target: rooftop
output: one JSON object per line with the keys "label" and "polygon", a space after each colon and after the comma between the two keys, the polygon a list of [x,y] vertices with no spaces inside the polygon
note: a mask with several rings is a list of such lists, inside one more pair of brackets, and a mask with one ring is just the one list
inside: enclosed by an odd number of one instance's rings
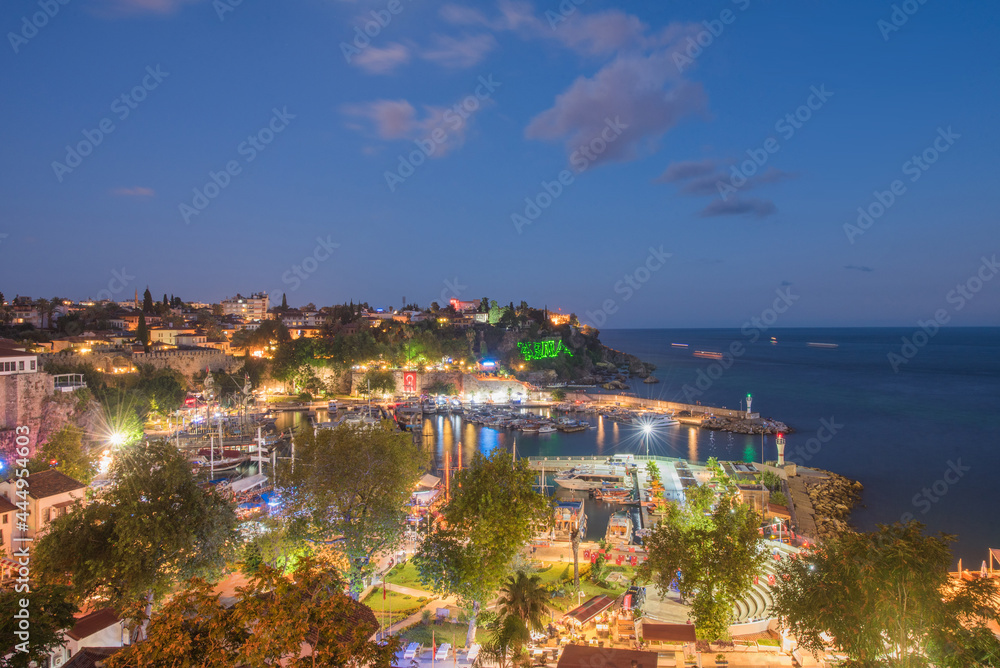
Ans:
{"label": "rooftop", "polygon": [[29,475],[29,493],[33,498],[42,499],[85,488],[86,485],[54,469]]}

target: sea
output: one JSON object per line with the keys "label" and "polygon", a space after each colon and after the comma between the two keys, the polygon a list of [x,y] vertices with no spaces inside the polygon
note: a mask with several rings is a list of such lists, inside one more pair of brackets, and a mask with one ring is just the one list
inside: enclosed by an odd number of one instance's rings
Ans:
{"label": "sea", "polygon": [[[787,328],[745,333],[735,329],[602,330],[602,343],[655,364],[656,385],[630,378],[631,390],[636,396],[745,410],[746,395],[751,394],[753,412],[788,424],[785,460],[838,473],[865,485],[861,505],[852,512],[851,523],[862,530],[911,518],[926,525],[928,532],[954,535],[953,554],[967,568],[978,569],[992,547],[1000,548],[1000,524],[997,509],[1000,498],[1000,328],[944,328],[930,336],[916,335],[912,328]],[[709,458],[748,461],[777,460],[774,436],[732,434],[683,426],[660,428],[647,442],[635,426],[595,417],[589,419],[597,428],[578,433],[526,434],[477,426],[450,415],[428,416],[424,424],[425,444],[439,473],[447,451],[451,466],[499,447],[523,456],[641,454],[648,453],[703,462]],[[588,539],[601,538],[612,508],[590,504]],[[723,353],[722,360],[695,356],[696,351]]]}

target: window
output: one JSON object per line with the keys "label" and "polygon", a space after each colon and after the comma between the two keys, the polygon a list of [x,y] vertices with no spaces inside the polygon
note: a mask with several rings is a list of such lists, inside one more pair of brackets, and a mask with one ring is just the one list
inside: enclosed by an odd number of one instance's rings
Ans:
{"label": "window", "polygon": [[18,364],[18,369],[19,371],[23,371],[24,369],[24,361],[19,361]]}
{"label": "window", "polygon": [[[3,516],[2,523],[4,524],[8,524],[9,522],[9,514],[4,514]],[[0,543],[2,543],[2,540],[0,540]]]}
{"label": "window", "polygon": [[30,365],[30,370],[34,371],[36,368],[36,362],[35,360],[31,360]]}

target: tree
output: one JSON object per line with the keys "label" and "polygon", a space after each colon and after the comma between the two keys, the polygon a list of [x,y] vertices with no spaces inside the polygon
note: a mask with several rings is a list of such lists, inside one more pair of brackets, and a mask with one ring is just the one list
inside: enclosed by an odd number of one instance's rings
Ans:
{"label": "tree", "polygon": [[396,391],[396,382],[394,373],[390,370],[374,369],[369,369],[362,378],[358,385],[358,391],[362,394],[367,394],[370,392],[374,394],[390,395]]}
{"label": "tree", "polygon": [[535,474],[523,459],[514,463],[511,455],[498,448],[488,455],[476,454],[469,467],[456,473],[451,486],[455,493],[442,509],[442,521],[433,528],[413,558],[422,580],[437,591],[455,594],[471,610],[467,643],[471,643],[475,635],[476,617],[482,604],[493,596],[508,572],[511,561],[528,542],[538,528],[551,520],[551,510],[547,499],[533,488]]}
{"label": "tree", "polygon": [[372,558],[379,553],[394,551],[402,541],[406,514],[405,505],[418,478],[424,456],[406,433],[396,431],[388,421],[379,425],[358,427],[342,424],[332,430],[321,430],[314,435],[308,432],[296,442],[300,462],[288,476],[290,515],[309,518],[307,532],[315,539],[328,541],[340,538],[338,545],[349,562],[348,576],[353,593],[361,591],[363,578],[373,571]]}
{"label": "tree", "polygon": [[150,314],[154,313],[154,307],[152,298],[148,285],[144,292],[143,299],[142,312],[145,313]]}
{"label": "tree", "polygon": [[952,557],[949,545],[955,538],[948,535],[926,536],[919,522],[879,526],[875,533],[846,533],[830,540],[805,558],[783,562],[779,569],[778,587],[774,590],[775,612],[807,649],[820,649],[824,644],[821,634],[828,633],[839,648],[850,657],[852,666],[886,666],[897,668],[997,665],[1000,643],[987,628],[987,623],[1000,621],[995,602],[999,593],[996,581],[984,578],[958,581],[950,580],[947,573]]}
{"label": "tree", "polygon": [[239,600],[234,609],[234,619],[250,633],[239,653],[239,660],[230,665],[263,666],[354,666],[389,667],[400,644],[399,639],[393,637],[382,643],[370,641],[370,637],[378,628],[378,623],[370,609],[343,593],[344,583],[335,569],[310,557],[300,560],[291,576],[287,577],[272,569],[263,568],[246,587],[238,589]]}
{"label": "tree", "polygon": [[519,571],[506,579],[500,590],[497,605],[499,613],[505,616],[510,615],[519,619],[529,630],[540,631],[545,627],[543,621],[548,593],[541,585],[539,575],[530,575],[523,571]]}
{"label": "tree", "polygon": [[683,598],[694,597],[692,611],[700,639],[713,640],[727,637],[735,603],[749,592],[754,574],[759,572],[767,558],[759,531],[761,518],[750,506],[740,503],[734,495],[722,495],[707,522],[696,515],[700,512],[694,503],[682,509],[675,505],[669,506],[665,518],[655,526],[645,541],[649,558],[640,568],[640,576],[654,583],[661,592],[666,592],[675,579]]}
{"label": "tree", "polygon": [[49,438],[29,465],[31,472],[41,471],[50,468],[56,468],[65,474],[84,483],[89,483],[95,472],[94,467],[94,462],[85,450],[82,443],[82,430],[74,425],[68,424]]}
{"label": "tree", "polygon": [[221,574],[234,542],[236,521],[233,508],[211,490],[207,491],[197,484],[188,462],[173,445],[161,440],[120,449],[114,459],[109,473],[113,482],[99,499],[57,518],[35,546],[35,566],[40,576],[54,582],[67,580],[78,600],[90,599],[113,606],[129,614],[135,623],[148,620],[153,600],[178,582],[195,576],[213,577]]}
{"label": "tree", "polygon": [[239,650],[248,637],[247,632],[236,624],[233,613],[220,603],[220,593],[214,593],[212,585],[199,578],[187,582],[186,588],[178,593],[152,615],[148,629],[148,638],[144,641],[129,645],[107,659],[105,665],[109,668],[174,668],[183,657],[182,665],[203,668],[228,668],[239,664]]}
{"label": "tree", "polygon": [[574,563],[574,586],[578,591],[580,586],[579,573],[579,548],[583,538],[579,523],[571,532],[570,536],[573,553]]}
{"label": "tree", "polygon": [[[6,638],[0,651],[0,668],[27,668],[31,665],[47,665],[50,653],[65,643],[63,631],[72,627],[77,607],[69,599],[69,588],[61,585],[36,583],[31,585],[30,592],[17,592],[12,588],[0,590],[0,638]],[[28,629],[21,626],[20,622],[26,612]],[[25,609],[21,606],[22,598],[29,602]],[[10,648],[17,650],[8,655]]]}
{"label": "tree", "polygon": [[143,345],[146,350],[148,351],[150,336],[146,321],[144,312],[140,312],[139,317],[136,334],[136,340]]}
{"label": "tree", "polygon": [[481,650],[481,655],[484,659],[493,663],[500,668],[513,668],[517,666],[531,666],[531,661],[524,649],[525,645],[531,640],[530,632],[521,620],[512,615],[497,616],[489,626],[491,633],[489,642],[484,645]]}
{"label": "tree", "polygon": [[394,637],[380,643],[368,640],[378,627],[374,614],[342,592],[344,584],[337,572],[328,565],[307,558],[300,561],[290,578],[273,569],[265,568],[252,577],[247,585],[237,590],[235,603],[228,608],[221,604],[220,597],[207,582],[195,579],[152,616],[147,640],[125,647],[107,661],[108,668],[174,668],[178,666],[269,668],[273,666],[366,666],[388,668],[400,642]]}

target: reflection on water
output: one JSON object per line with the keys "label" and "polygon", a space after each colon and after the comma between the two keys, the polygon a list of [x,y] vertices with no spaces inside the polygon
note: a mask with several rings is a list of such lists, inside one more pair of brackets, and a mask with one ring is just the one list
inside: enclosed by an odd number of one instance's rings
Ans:
{"label": "reflection on water", "polygon": [[[517,457],[540,456],[547,457],[591,455],[610,455],[616,453],[645,454],[645,442],[641,429],[635,425],[598,416],[572,415],[583,424],[592,425],[592,429],[574,433],[529,434],[473,424],[460,415],[426,415],[422,427],[423,447],[428,456],[431,471],[440,477],[443,473],[446,451],[451,469],[467,466],[477,452],[488,454],[499,448],[510,453],[516,444]],[[669,427],[657,427],[649,436],[649,452],[653,455],[684,458],[694,462],[702,462],[709,457],[732,460],[759,461],[761,454],[761,442],[759,436],[727,434],[725,442],[712,431],[680,425]],[[559,498],[584,498],[588,522],[586,541],[597,541],[604,537],[609,517],[621,506],[592,500],[586,493],[562,489],[554,485],[552,472],[545,475],[546,492]],[[276,425],[279,430],[311,427],[307,413],[287,411],[279,416]],[[773,442],[766,442],[764,455],[771,459],[777,458]],[[321,422],[329,419],[326,410],[320,410],[315,418]],[[522,412],[549,415],[551,411],[532,409]]]}

